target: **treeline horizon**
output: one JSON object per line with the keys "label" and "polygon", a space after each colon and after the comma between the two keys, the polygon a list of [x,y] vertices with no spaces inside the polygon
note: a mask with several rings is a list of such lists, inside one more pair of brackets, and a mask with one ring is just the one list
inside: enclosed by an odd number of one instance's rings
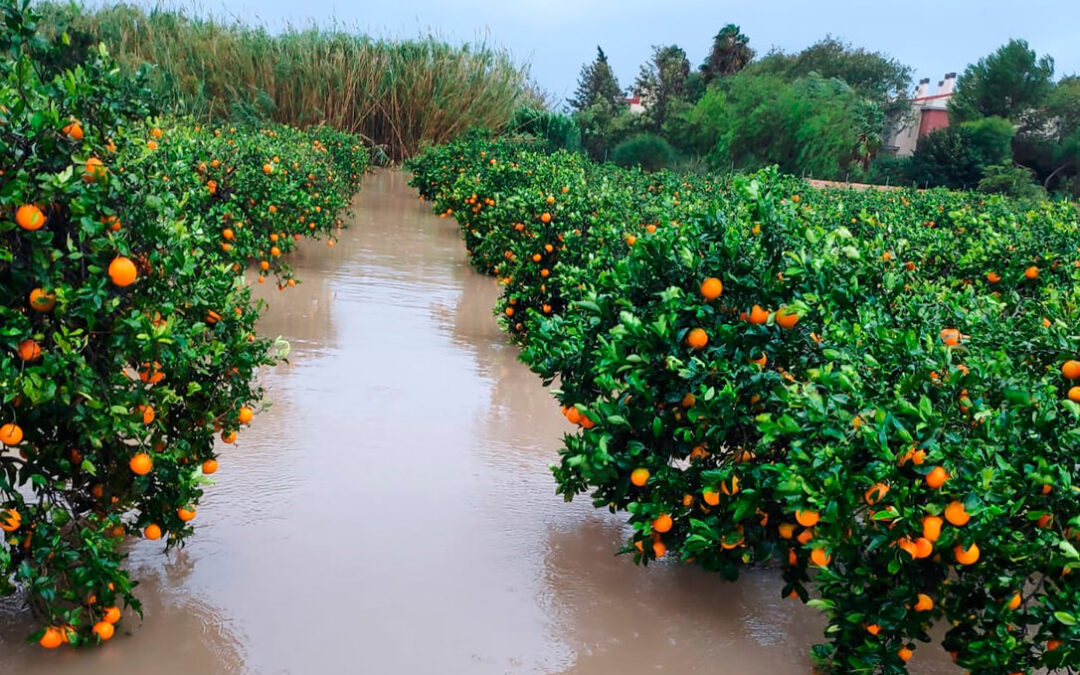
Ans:
{"label": "treeline horizon", "polygon": [[[235,18],[199,17],[186,10],[159,7],[148,10],[124,3],[98,6],[40,2],[49,30],[68,32],[73,61],[103,42],[128,74],[145,71],[160,105],[176,113],[213,121],[247,122],[272,121],[301,127],[324,124],[361,136],[372,146],[375,160],[402,161],[426,145],[450,141],[471,128],[539,135],[549,149],[581,150],[596,160],[695,171],[751,171],[774,164],[787,173],[818,179],[982,190],[1029,197],[1077,194],[1080,151],[1080,77],[1055,77],[1052,57],[1038,55],[1022,40],[1013,40],[961,72],[950,108],[951,126],[922,138],[913,157],[894,157],[883,142],[911,113],[912,69],[889,55],[828,36],[797,53],[773,49],[759,56],[739,27],[729,24],[717,32],[705,61],[694,67],[678,45],[655,46],[628,89],[622,88],[603,51],[581,69],[577,89],[561,112],[506,49],[490,42],[455,45],[431,34],[417,38],[373,38],[339,23],[287,26],[277,34]],[[625,93],[640,95],[649,103],[643,114],[630,113]]]}
{"label": "treeline horizon", "polygon": [[[906,124],[919,124],[911,103],[914,91],[913,69],[888,54],[856,46],[830,35],[802,50],[789,53],[774,47],[760,57],[737,25],[729,24],[718,32],[704,61],[695,68],[679,45],[655,45],[630,87],[623,88],[600,45],[595,59],[581,68],[577,89],[566,105],[581,137],[570,140],[593,158],[654,169],[672,166],[689,170],[748,171],[775,164],[788,173],[821,179],[971,189],[1037,198],[1049,192],[1077,195],[1077,166],[1080,155],[1080,78],[1074,75],[1055,77],[1053,57],[1037,55],[1025,40],[1014,39],[961,71],[948,107],[950,127],[921,137],[913,157],[896,157],[884,143]],[[645,111],[631,113],[625,96],[641,97]]]}

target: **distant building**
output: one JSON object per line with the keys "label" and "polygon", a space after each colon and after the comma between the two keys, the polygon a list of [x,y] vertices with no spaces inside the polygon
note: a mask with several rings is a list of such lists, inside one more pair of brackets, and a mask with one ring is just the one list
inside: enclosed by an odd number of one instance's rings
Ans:
{"label": "distant building", "polygon": [[885,139],[884,150],[900,157],[913,155],[918,139],[936,130],[949,126],[947,104],[955,92],[957,74],[954,72],[946,74],[943,80],[939,81],[936,93],[929,93],[930,78],[925,78],[920,81],[914,92],[909,113],[894,129],[893,133]]}
{"label": "distant building", "polygon": [[629,106],[629,113],[638,114],[645,112],[646,108],[640,96],[635,96],[624,99]]}

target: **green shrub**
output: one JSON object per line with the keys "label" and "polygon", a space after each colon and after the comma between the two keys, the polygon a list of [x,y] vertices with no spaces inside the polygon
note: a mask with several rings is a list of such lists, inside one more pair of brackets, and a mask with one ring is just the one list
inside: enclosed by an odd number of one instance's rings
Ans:
{"label": "green shrub", "polygon": [[652,172],[668,167],[675,160],[675,152],[668,142],[658,135],[647,133],[643,133],[632,136],[619,144],[612,150],[611,159],[616,165],[625,167],[632,166],[639,166],[645,170]]}
{"label": "green shrub", "polygon": [[516,110],[508,126],[508,130],[516,133],[527,134],[542,139],[544,149],[549,152],[560,150],[577,151],[581,149],[581,133],[573,119],[567,115],[531,107],[523,106]]}
{"label": "green shrub", "polygon": [[1001,194],[1024,199],[1038,199],[1046,197],[1046,191],[1035,181],[1033,172],[1023,167],[1013,164],[987,166],[977,187],[980,192]]}

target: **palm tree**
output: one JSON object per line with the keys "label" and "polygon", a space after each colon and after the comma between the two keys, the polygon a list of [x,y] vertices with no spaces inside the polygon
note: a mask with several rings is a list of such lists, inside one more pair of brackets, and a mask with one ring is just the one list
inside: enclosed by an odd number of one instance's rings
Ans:
{"label": "palm tree", "polygon": [[712,49],[707,59],[700,69],[706,84],[717,78],[731,75],[736,73],[746,66],[753,59],[755,52],[749,45],[749,39],[746,35],[742,34],[739,25],[729,24],[722,28],[714,38]]}

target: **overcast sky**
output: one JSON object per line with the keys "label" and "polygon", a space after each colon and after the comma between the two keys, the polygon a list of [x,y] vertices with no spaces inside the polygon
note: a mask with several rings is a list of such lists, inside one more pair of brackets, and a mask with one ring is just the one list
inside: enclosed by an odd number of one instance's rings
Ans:
{"label": "overcast sky", "polygon": [[287,21],[306,23],[313,18],[322,24],[334,19],[378,36],[414,36],[431,30],[455,42],[484,38],[508,48],[518,60],[530,64],[534,80],[558,100],[571,96],[582,63],[593,59],[598,43],[606,51],[622,87],[629,87],[654,44],[678,44],[696,67],[706,56],[713,36],[727,23],[738,23],[760,55],[775,46],[789,52],[802,49],[830,33],[854,44],[890,54],[914,69],[914,80],[929,77],[934,87],[947,71],[959,71],[1013,37],[1026,38],[1039,53],[1055,57],[1057,76],[1080,72],[1080,0],[1030,0],[1022,2],[995,0],[908,0],[898,3],[870,0],[560,0],[202,0],[201,7],[216,14],[230,14],[277,30]]}

